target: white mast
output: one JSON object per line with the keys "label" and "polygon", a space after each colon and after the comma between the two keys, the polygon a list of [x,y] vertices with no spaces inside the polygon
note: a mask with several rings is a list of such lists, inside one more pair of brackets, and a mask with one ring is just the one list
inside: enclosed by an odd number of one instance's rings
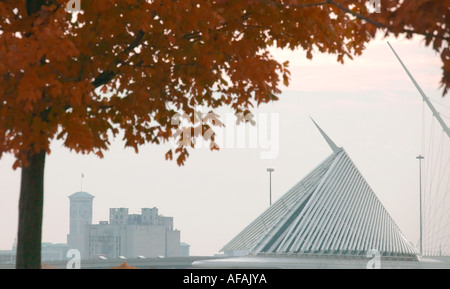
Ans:
{"label": "white mast", "polygon": [[422,90],[407,68],[395,51],[388,41],[388,44],[391,49],[402,66],[415,86],[430,109],[444,130],[450,139],[450,130],[447,125],[441,117],[439,113]]}
{"label": "white mast", "polygon": [[339,148],[331,139],[319,126],[314,120],[312,117],[310,117],[313,122],[318,129],[321,134],[328,144],[334,153],[339,153],[342,149],[343,148]]}

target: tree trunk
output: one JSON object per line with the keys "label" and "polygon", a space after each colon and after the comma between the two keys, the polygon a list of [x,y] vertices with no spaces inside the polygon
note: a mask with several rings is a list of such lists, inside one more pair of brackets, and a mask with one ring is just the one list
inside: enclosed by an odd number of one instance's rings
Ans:
{"label": "tree trunk", "polygon": [[46,152],[42,151],[27,158],[30,165],[22,168],[19,207],[19,222],[17,246],[16,261],[16,269],[41,269],[41,248],[42,226],[44,191],[44,169]]}

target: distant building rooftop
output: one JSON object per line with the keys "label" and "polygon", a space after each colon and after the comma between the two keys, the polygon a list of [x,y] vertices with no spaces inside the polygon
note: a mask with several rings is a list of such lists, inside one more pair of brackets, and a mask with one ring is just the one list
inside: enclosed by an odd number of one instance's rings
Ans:
{"label": "distant building rooftop", "polygon": [[42,248],[51,247],[55,248],[62,247],[68,247],[70,246],[64,243],[56,243],[45,242],[41,243],[41,245]]}
{"label": "distant building rooftop", "polygon": [[69,196],[69,199],[93,199],[94,197],[94,196],[86,192],[77,192]]}

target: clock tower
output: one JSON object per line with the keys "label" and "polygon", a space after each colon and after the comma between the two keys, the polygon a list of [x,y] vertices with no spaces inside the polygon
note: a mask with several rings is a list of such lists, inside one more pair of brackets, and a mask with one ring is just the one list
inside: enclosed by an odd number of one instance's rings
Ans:
{"label": "clock tower", "polygon": [[90,225],[92,224],[93,200],[94,196],[91,195],[85,192],[78,192],[69,196],[70,202],[70,231],[67,237],[67,244],[73,249],[79,249],[82,258],[87,258],[89,255],[89,241]]}

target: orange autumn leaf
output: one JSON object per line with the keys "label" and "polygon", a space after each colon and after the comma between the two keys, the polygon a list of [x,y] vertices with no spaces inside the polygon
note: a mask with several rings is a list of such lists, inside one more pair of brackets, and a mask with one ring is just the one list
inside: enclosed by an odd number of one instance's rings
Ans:
{"label": "orange autumn leaf", "polygon": [[136,267],[134,267],[127,264],[127,262],[123,262],[123,263],[116,267],[112,267],[111,269],[139,269]]}
{"label": "orange autumn leaf", "polygon": [[51,266],[47,264],[42,264],[41,267],[41,269],[56,269],[56,268]]}

